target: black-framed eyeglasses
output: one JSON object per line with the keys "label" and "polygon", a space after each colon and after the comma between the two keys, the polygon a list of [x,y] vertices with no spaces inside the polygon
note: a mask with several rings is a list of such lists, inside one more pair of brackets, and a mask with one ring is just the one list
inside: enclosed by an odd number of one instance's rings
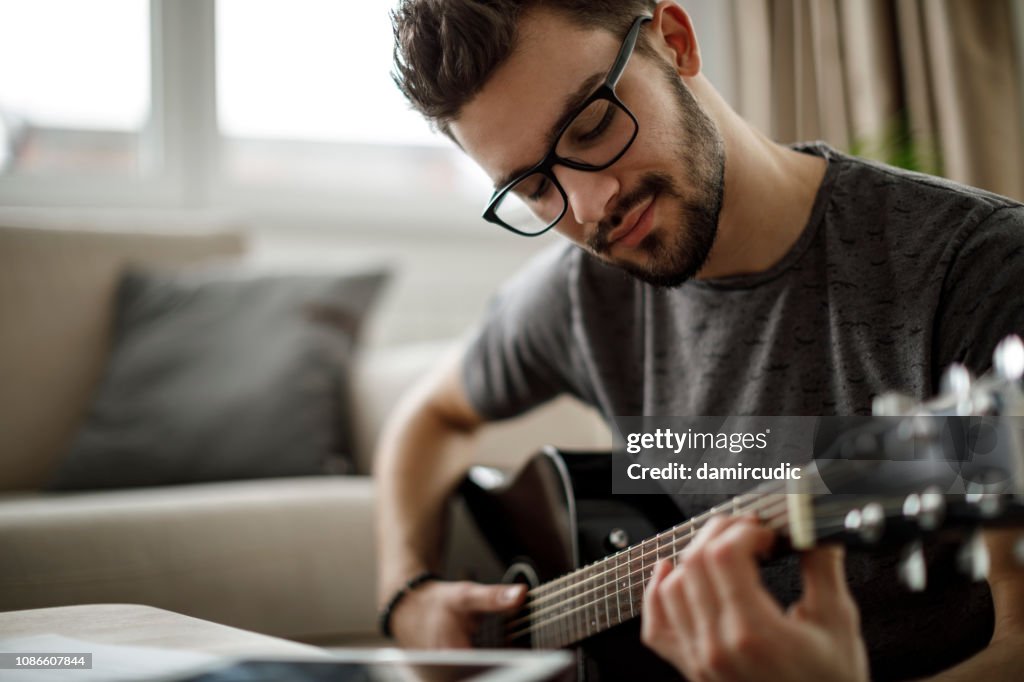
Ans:
{"label": "black-framed eyeglasses", "polygon": [[540,162],[494,192],[483,213],[483,219],[523,236],[537,236],[548,231],[564,217],[568,207],[567,195],[553,172],[554,166],[561,165],[578,170],[592,172],[604,170],[620,159],[630,147],[639,132],[637,119],[616,94],[615,89],[634,50],[641,28],[651,17],[641,16],[634,21],[609,72],[602,83],[558,131],[549,150]]}

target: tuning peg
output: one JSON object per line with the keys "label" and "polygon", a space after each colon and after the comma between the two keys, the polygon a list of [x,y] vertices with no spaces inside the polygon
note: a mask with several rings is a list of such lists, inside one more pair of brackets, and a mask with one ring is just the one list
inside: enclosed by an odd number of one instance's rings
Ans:
{"label": "tuning peg", "polygon": [[903,512],[904,516],[915,521],[923,530],[930,531],[937,529],[943,521],[945,510],[945,498],[936,488],[930,488],[920,494],[914,493],[907,497],[903,506]]}
{"label": "tuning peg", "polygon": [[987,519],[993,518],[999,516],[1002,512],[1005,506],[1006,501],[1003,495],[998,492],[987,492],[984,485],[976,482],[973,482],[968,485],[968,489],[965,497],[965,501],[976,509],[981,517]]}
{"label": "tuning peg", "polygon": [[987,547],[980,530],[973,532],[968,541],[961,546],[957,557],[959,569],[976,582],[987,578],[990,565],[990,559]]}
{"label": "tuning peg", "polygon": [[908,414],[914,409],[917,404],[916,400],[909,396],[895,392],[887,392],[874,397],[872,404],[872,414],[875,416],[903,416]]}
{"label": "tuning peg", "polygon": [[942,377],[940,386],[943,393],[953,398],[955,402],[957,415],[964,416],[972,414],[971,391],[973,378],[969,370],[962,364],[956,363],[949,366]]}
{"label": "tuning peg", "polygon": [[968,397],[972,382],[972,378],[969,370],[963,365],[959,363],[954,363],[948,367],[942,376],[940,385],[942,393],[951,394],[959,398]]}
{"label": "tuning peg", "polygon": [[868,503],[863,509],[854,509],[847,513],[844,524],[847,531],[855,533],[866,543],[873,544],[879,540],[884,529],[885,513],[882,505],[876,502]]}
{"label": "tuning peg", "polygon": [[970,414],[977,415],[984,415],[992,413],[996,406],[992,393],[988,390],[973,390],[970,402]]}
{"label": "tuning peg", "polygon": [[898,574],[900,579],[909,590],[916,592],[922,592],[927,587],[927,568],[922,544],[918,541],[908,546],[904,551],[898,569]]}
{"label": "tuning peg", "polygon": [[1011,381],[1019,381],[1024,375],[1024,343],[1019,336],[1011,335],[1002,340],[997,346],[993,355],[993,365],[997,374],[1002,378]]}

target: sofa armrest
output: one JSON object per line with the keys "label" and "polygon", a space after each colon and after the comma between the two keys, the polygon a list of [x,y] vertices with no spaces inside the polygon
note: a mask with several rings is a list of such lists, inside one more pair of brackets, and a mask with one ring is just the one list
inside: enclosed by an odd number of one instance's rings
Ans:
{"label": "sofa armrest", "polygon": [[246,481],[75,494],[21,494],[0,496],[0,611],[89,603],[119,602],[146,604],[253,631],[308,641],[374,637],[376,629],[373,485],[368,477],[327,476]]}

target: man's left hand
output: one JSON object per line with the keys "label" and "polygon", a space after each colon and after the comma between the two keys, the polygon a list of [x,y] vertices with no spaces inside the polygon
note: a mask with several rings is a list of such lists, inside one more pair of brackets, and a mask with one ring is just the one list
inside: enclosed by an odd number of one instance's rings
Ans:
{"label": "man's left hand", "polygon": [[757,560],[767,554],[774,541],[774,532],[748,517],[713,519],[680,554],[677,567],[668,560],[657,563],[646,592],[642,620],[642,641],[691,680],[868,680],[868,662],[860,632],[859,613],[846,585],[842,548],[818,548],[802,556],[803,596],[785,612],[763,586]]}

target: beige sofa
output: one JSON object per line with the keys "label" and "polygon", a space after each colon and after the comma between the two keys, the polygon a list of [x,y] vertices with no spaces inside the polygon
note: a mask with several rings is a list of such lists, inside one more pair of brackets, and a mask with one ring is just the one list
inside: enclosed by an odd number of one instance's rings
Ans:
{"label": "beige sofa", "polygon": [[[451,342],[365,350],[358,361],[353,387],[359,475],[259,480],[86,493],[40,492],[73,433],[101,374],[108,347],[112,294],[121,268],[129,262],[167,266],[246,256],[244,235],[220,229],[165,232],[0,226],[0,611],[86,603],[119,602],[147,604],[263,633],[315,642],[364,642],[375,635],[373,506],[372,453],[382,422],[402,391],[451,346]],[[481,462],[513,466],[545,441],[575,447],[605,447],[608,433],[595,414],[565,399],[525,417],[485,429],[479,448]]]}

